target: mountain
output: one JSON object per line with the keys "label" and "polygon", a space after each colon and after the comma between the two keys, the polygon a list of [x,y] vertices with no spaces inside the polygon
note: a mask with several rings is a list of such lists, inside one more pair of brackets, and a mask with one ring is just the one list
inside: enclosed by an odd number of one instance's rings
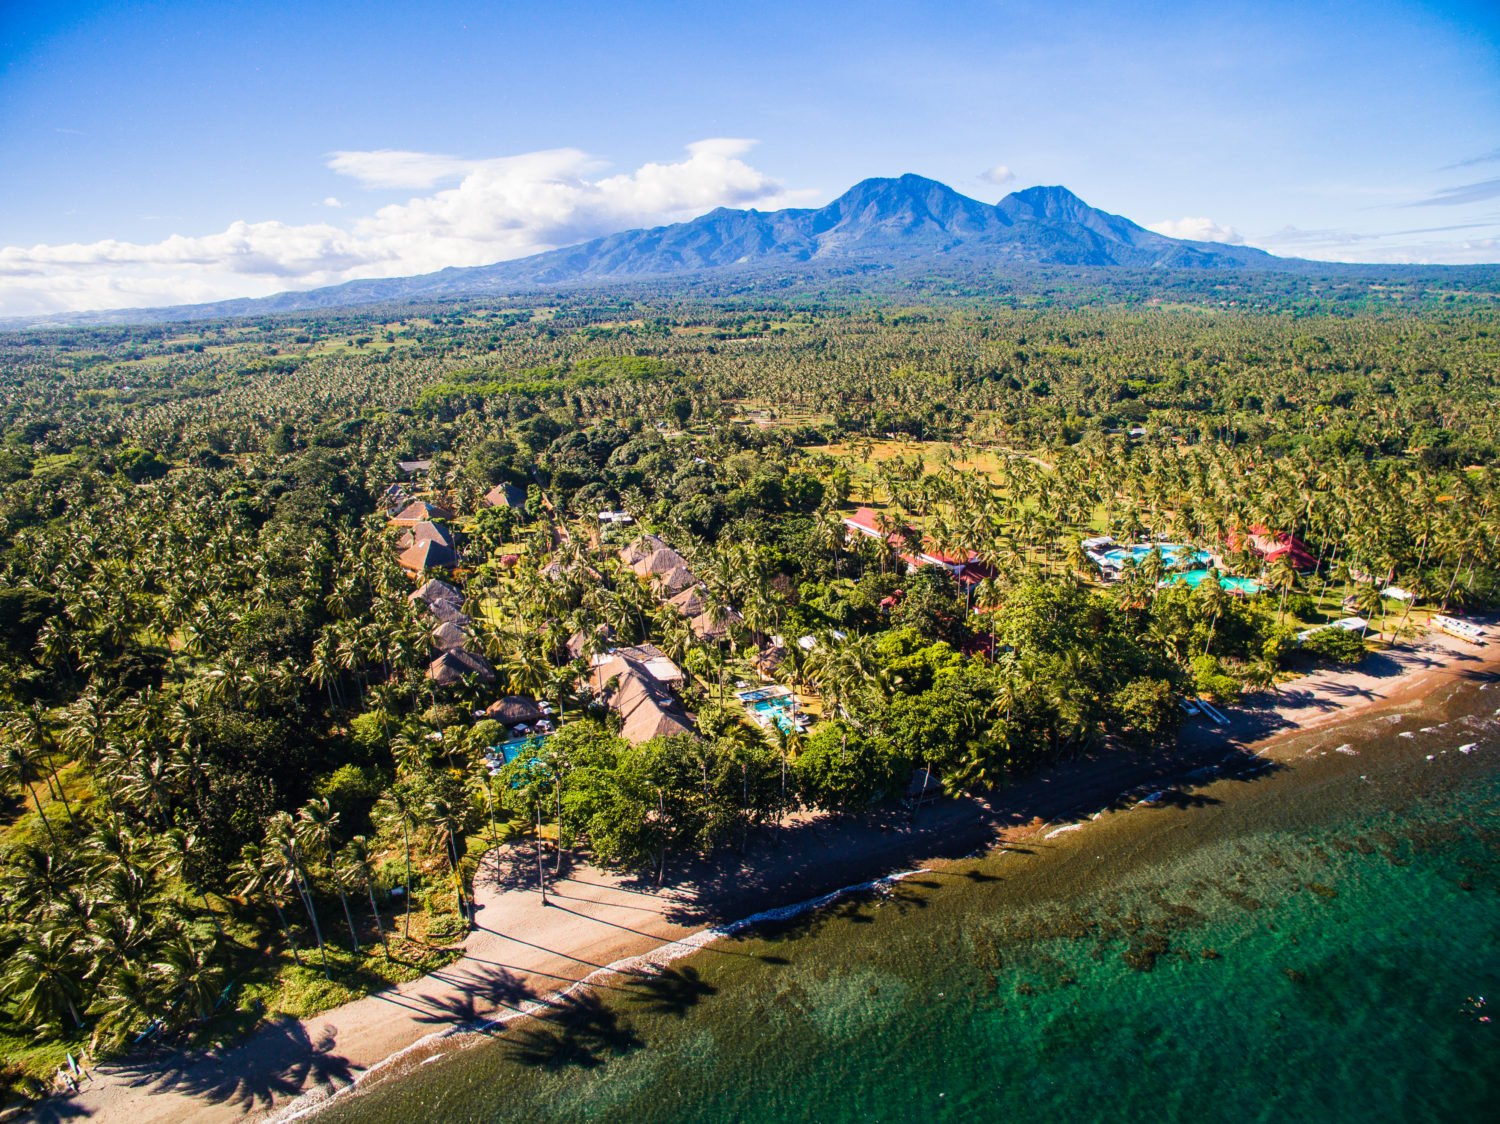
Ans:
{"label": "mountain", "polygon": [[1172,239],[1090,206],[1063,187],[1037,187],[1013,193],[993,205],[969,198],[938,182],[913,175],[863,181],[825,207],[767,212],[718,209],[692,221],[646,230],[628,231],[537,256],[461,272],[482,283],[541,284],[665,276],[754,265],[851,262],[910,263],[920,259],[953,258],[995,263],[1148,268],[1277,268],[1283,261],[1253,248]]}
{"label": "mountain", "polygon": [[971,273],[1028,265],[1178,270],[1337,271],[1338,266],[1280,258],[1254,248],[1169,238],[1091,206],[1063,187],[1034,187],[1007,195],[994,206],[962,195],[940,182],[911,174],[864,180],[824,207],[766,212],[720,208],[688,222],[618,233],[521,259],[404,278],[357,281],[327,288],[168,309],[134,310],[45,318],[75,323],[132,322],[254,315],[419,300],[441,300],[561,286],[753,273],[773,269],[814,277],[827,270],[887,269],[940,271],[946,266],[960,266]]}

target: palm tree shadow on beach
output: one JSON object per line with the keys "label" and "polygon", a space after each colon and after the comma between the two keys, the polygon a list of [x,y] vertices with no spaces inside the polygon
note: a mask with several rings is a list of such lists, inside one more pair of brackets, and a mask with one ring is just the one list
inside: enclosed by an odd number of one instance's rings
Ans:
{"label": "palm tree shadow on beach", "polygon": [[471,1028],[476,1031],[486,1030],[485,1023],[493,1019],[500,1010],[520,1011],[525,1003],[536,1000],[538,994],[517,975],[505,968],[486,966],[475,970],[449,976],[443,970],[433,974],[458,989],[452,994],[426,997],[423,1001],[428,1010],[416,1016],[418,1022]]}
{"label": "palm tree shadow on beach", "polygon": [[704,999],[717,993],[718,989],[702,979],[696,967],[687,966],[680,968],[668,967],[632,982],[632,1001],[648,1013],[671,1015],[681,1018]]}
{"label": "palm tree shadow on beach", "polygon": [[518,1064],[549,1070],[559,1070],[571,1067],[590,1069],[598,1067],[611,1057],[621,1056],[644,1046],[644,1042],[629,1023],[621,1020],[619,1014],[590,993],[582,992],[557,998],[534,1020],[507,1035],[507,1057]]}
{"label": "palm tree shadow on beach", "polygon": [[268,1022],[248,1043],[223,1055],[204,1050],[182,1051],[114,1065],[110,1071],[132,1087],[148,1089],[152,1093],[174,1093],[218,1104],[228,1103],[247,1113],[272,1106],[278,1099],[299,1096],[312,1084],[334,1087],[351,1084],[355,1077],[348,1060],[332,1052],[335,1035],[327,1028],[314,1039],[300,1021],[287,1015]]}

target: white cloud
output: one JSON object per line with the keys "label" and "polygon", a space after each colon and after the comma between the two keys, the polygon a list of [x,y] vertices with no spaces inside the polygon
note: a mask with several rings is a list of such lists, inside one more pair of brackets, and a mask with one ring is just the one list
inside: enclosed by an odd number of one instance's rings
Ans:
{"label": "white cloud", "polygon": [[979,178],[991,184],[998,186],[1003,186],[1015,180],[1015,174],[1006,164],[998,164],[980,173]]}
{"label": "white cloud", "polygon": [[[1277,253],[1323,261],[1387,264],[1483,264],[1500,262],[1500,238],[1478,232],[1500,230],[1500,221],[1375,232],[1359,232],[1336,228],[1312,229],[1287,226],[1253,240],[1256,244]],[[1430,235],[1471,229],[1475,234],[1458,239],[1437,239]]]}
{"label": "white cloud", "polygon": [[342,208],[344,204],[336,196],[327,196],[322,202],[323,206],[331,208]]}
{"label": "white cloud", "polygon": [[673,163],[647,163],[629,173],[598,177],[599,161],[575,149],[559,149],[474,161],[411,152],[334,153],[328,166],[368,187],[429,186],[456,179],[452,186],[380,208],[345,225],[237,221],[221,232],[198,236],[176,235],[152,244],[108,240],[94,243],[0,248],[0,315],[35,315],[49,312],[198,302],[333,284],[357,278],[400,276],[511,259],[629,228],[685,220],[719,206],[779,207],[806,200],[806,193],[790,191],[743,160],[753,141],[719,137],[689,144],[685,158]]}
{"label": "white cloud", "polygon": [[1205,217],[1185,217],[1177,220],[1167,220],[1147,225],[1147,229],[1173,238],[1205,242],[1215,242],[1239,245],[1244,243],[1244,238],[1232,227],[1221,225]]}
{"label": "white cloud", "polygon": [[466,160],[443,155],[401,150],[382,149],[370,151],[338,151],[331,153],[327,164],[334,172],[351,177],[367,188],[423,189],[435,186],[439,183],[460,177],[488,162],[483,160]]}

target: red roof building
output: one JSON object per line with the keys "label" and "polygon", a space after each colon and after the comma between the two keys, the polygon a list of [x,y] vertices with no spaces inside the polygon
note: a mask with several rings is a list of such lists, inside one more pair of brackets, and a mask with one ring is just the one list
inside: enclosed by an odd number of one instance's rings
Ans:
{"label": "red roof building", "polygon": [[1295,536],[1286,532],[1274,532],[1262,525],[1257,524],[1250,527],[1247,535],[1232,529],[1225,537],[1226,546],[1231,550],[1248,549],[1269,563],[1285,557],[1297,571],[1310,571],[1317,568],[1317,560],[1307,545]]}

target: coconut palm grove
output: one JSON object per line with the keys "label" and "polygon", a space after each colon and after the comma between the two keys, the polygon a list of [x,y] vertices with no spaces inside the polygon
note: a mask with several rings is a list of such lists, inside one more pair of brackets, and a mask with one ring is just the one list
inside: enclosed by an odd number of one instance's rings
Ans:
{"label": "coconut palm grove", "polygon": [[1038,270],[1012,275],[774,284],[629,285],[134,326],[34,327],[0,333],[0,1051],[11,1099],[39,1096],[65,1056],[87,1065],[147,1048],[229,1042],[278,1015],[306,1016],[448,964],[468,929],[477,861],[494,846],[531,847],[542,886],[566,855],[666,885],[685,863],[773,853],[791,817],[859,817],[1004,788],[1081,754],[1139,755],[1172,742],[1182,725],[1324,664],[1353,664],[1446,618],[1459,622],[1499,603],[1500,320],[1493,277],[1480,271],[1111,274]]}

